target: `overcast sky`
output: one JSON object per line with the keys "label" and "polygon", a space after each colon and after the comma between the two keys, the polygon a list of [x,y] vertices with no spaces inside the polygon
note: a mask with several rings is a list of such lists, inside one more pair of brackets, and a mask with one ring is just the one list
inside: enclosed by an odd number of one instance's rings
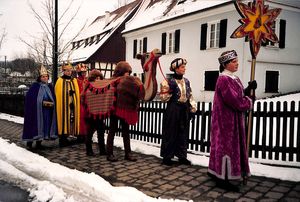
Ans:
{"label": "overcast sky", "polygon": [[[46,0],[0,0],[0,30],[5,27],[7,34],[6,39],[0,51],[0,61],[3,61],[6,54],[8,60],[12,60],[16,57],[26,55],[28,47],[19,41],[19,37],[25,38],[31,40],[30,36],[28,35],[41,33],[40,27],[37,22],[29,7],[28,1],[29,2],[34,5],[37,11],[41,11],[41,2],[44,2]],[[73,8],[71,12],[75,12],[77,8],[81,5],[81,9],[79,14],[74,22],[73,26],[80,28],[84,23],[87,19],[92,20],[96,17],[105,13],[105,11],[112,11],[116,9],[118,4],[118,0],[74,0],[75,4],[71,7]],[[64,10],[70,0],[59,0],[59,10]]]}

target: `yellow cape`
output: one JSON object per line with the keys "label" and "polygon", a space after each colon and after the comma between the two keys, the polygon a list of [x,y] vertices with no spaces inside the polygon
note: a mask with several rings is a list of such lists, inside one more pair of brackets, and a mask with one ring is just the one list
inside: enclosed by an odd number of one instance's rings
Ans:
{"label": "yellow cape", "polygon": [[[56,83],[55,88],[56,101],[57,121],[58,131],[58,135],[77,135],[79,134],[80,122],[80,96],[79,89],[77,81],[77,79],[67,79],[59,78]],[[70,102],[71,104],[73,99],[74,107],[74,122],[71,123],[71,117]],[[69,93],[71,89],[74,92],[76,92],[71,95]]]}

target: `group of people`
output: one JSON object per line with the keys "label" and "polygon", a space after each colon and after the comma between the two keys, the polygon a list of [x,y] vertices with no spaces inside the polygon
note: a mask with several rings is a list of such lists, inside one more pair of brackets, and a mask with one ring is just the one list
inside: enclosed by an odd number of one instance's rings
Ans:
{"label": "group of people", "polygon": [[[63,147],[70,145],[70,137],[76,138],[77,141],[82,142],[84,141],[86,146],[86,154],[89,156],[95,156],[92,147],[92,138],[95,131],[97,131],[98,144],[100,155],[107,155],[107,160],[114,161],[118,160],[113,153],[113,148],[114,136],[118,128],[118,122],[121,122],[122,133],[125,150],[125,159],[131,161],[136,161],[136,159],[132,154],[130,145],[129,124],[136,124],[137,118],[128,120],[128,117],[137,117],[138,103],[143,96],[143,83],[136,77],[130,76],[132,69],[128,62],[122,61],[116,65],[114,72],[113,79],[125,78],[126,82],[131,79],[135,85],[141,89],[139,99],[132,104],[124,103],[125,93],[119,92],[121,88],[116,87],[116,99],[114,110],[110,115],[110,124],[106,147],[105,146],[104,132],[105,128],[104,117],[96,116],[89,114],[83,100],[84,93],[88,90],[88,84],[93,85],[93,83],[104,79],[103,75],[100,70],[91,70],[87,78],[87,68],[85,64],[78,64],[76,69],[77,75],[75,78],[73,75],[73,68],[70,64],[62,65],[62,76],[59,77],[54,87],[51,83],[48,83],[49,75],[45,67],[41,66],[37,80],[30,88],[26,95],[25,100],[24,126],[21,140],[26,141],[27,148],[32,149],[34,141],[36,149],[42,149],[43,145],[41,144],[43,140],[54,140],[59,138],[59,146]],[[130,81],[127,85],[131,86]]]}
{"label": "group of people", "polygon": [[[133,161],[137,160],[132,154],[130,146],[129,125],[138,122],[138,101],[143,99],[144,89],[141,81],[130,76],[132,70],[129,63],[122,61],[117,64],[112,78],[125,77],[130,79],[116,87],[116,95],[115,110],[110,116],[109,131],[105,148],[104,134],[105,124],[103,118],[89,116],[82,100],[82,96],[87,89],[86,84],[96,82],[103,79],[102,73],[98,70],[92,70],[86,79],[87,67],[83,64],[77,64],[77,78],[72,77],[72,65],[63,65],[63,75],[57,81],[55,87],[48,83],[49,76],[46,70],[42,65],[39,77],[29,90],[25,100],[25,110],[24,129],[22,139],[27,142],[27,146],[31,149],[33,141],[36,141],[36,148],[42,148],[41,141],[45,139],[55,139],[59,137],[60,146],[68,146],[68,137],[73,136],[85,140],[87,156],[95,156],[92,147],[92,134],[97,131],[98,142],[100,155],[107,155],[107,160],[114,162],[118,160],[113,153],[114,136],[120,123],[123,139],[126,160]],[[231,180],[242,180],[245,184],[250,174],[246,144],[245,123],[245,112],[252,109],[255,97],[253,93],[257,86],[256,80],[248,83],[248,87],[244,89],[241,80],[234,74],[238,69],[238,57],[235,50],[223,52],[218,59],[220,66],[220,74],[216,84],[211,121],[210,142],[210,155],[208,171],[208,175],[216,180],[217,185],[237,192],[238,188]],[[190,81],[184,77],[186,69],[187,60],[183,58],[177,58],[170,63],[170,69],[173,73],[171,77],[166,79],[161,83],[159,96],[162,102],[168,102],[163,118],[162,138],[161,149],[162,164],[170,166],[176,163],[187,165],[191,165],[191,161],[187,157],[189,130],[190,119],[194,119],[197,109],[196,102],[193,97]],[[139,87],[137,99],[133,100],[122,91],[130,88],[131,79]],[[179,158],[176,162],[174,157]]]}

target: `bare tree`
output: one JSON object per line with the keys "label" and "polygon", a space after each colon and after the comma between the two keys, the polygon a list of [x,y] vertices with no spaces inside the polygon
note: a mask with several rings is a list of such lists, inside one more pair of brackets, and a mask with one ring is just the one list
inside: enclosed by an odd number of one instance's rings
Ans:
{"label": "bare tree", "polygon": [[[52,64],[53,51],[53,46],[54,42],[53,40],[53,36],[55,32],[55,15],[54,0],[44,0],[40,3],[42,4],[42,9],[38,10],[29,2],[28,3],[31,10],[35,18],[40,26],[42,30],[42,36],[30,35],[33,41],[29,42],[21,37],[20,40],[28,46],[30,51],[29,53],[30,57],[35,59],[37,62],[46,64]],[[68,39],[66,34],[69,30],[71,23],[73,22],[81,7],[81,5],[74,9],[74,0],[70,0],[66,8],[60,13],[58,13],[58,62],[62,61],[62,57],[66,54],[70,46],[72,41],[78,36],[85,27],[86,23],[82,26],[82,28],[72,36],[68,35]]]}
{"label": "bare tree", "polygon": [[[0,51],[2,46],[2,45],[4,42],[5,38],[7,34],[6,29],[5,28],[1,28],[0,31]],[[0,12],[0,17],[2,15]]]}

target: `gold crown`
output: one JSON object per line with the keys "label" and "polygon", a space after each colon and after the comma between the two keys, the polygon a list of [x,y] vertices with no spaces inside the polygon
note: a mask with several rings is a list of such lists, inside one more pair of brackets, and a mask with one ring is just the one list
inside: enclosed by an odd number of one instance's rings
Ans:
{"label": "gold crown", "polygon": [[63,70],[72,70],[73,68],[73,66],[69,63],[65,64],[63,64],[62,69]]}
{"label": "gold crown", "polygon": [[87,70],[87,68],[85,64],[81,63],[80,62],[77,66],[76,71],[79,72],[86,72]]}
{"label": "gold crown", "polygon": [[39,73],[41,77],[41,75],[48,75],[48,72],[46,68],[42,65],[41,65]]}

